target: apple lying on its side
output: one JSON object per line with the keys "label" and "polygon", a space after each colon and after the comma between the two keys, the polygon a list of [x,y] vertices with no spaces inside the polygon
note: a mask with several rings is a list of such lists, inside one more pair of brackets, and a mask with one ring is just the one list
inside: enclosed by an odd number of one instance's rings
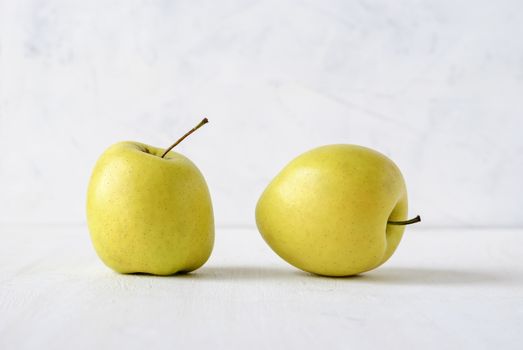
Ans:
{"label": "apple lying on its side", "polygon": [[407,215],[407,192],[401,172],[395,164],[385,156],[371,149],[354,145],[329,145],[306,152],[289,163],[271,182],[260,197],[256,209],[256,223],[263,238],[278,255],[291,264],[305,271],[326,276],[345,276],[357,274],[374,269],[389,259],[401,240],[405,225],[419,221],[419,216],[411,220],[405,220]]}
{"label": "apple lying on its side", "polygon": [[146,273],[158,275],[167,275],[195,270],[206,262],[212,251],[214,240],[214,220],[210,194],[204,178],[198,168],[187,158],[170,150],[190,134],[206,123],[206,118],[201,123],[186,134],[166,151],[137,142],[122,142],[109,147],[97,161],[89,183],[87,198],[87,222],[93,244],[98,255],[107,266],[121,273]]}

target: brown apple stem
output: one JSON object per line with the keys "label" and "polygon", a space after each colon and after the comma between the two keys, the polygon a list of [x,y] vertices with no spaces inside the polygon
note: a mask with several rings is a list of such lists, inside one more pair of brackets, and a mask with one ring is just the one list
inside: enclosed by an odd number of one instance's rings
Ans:
{"label": "brown apple stem", "polygon": [[388,224],[393,225],[407,225],[419,222],[422,220],[418,214],[416,217],[409,220],[401,221],[388,221]]}
{"label": "brown apple stem", "polygon": [[167,149],[165,151],[162,155],[161,158],[164,158],[167,153],[180,143],[187,137],[190,135],[202,126],[207,123],[208,123],[208,119],[206,118],[204,118],[201,122],[189,131],[179,139]]}

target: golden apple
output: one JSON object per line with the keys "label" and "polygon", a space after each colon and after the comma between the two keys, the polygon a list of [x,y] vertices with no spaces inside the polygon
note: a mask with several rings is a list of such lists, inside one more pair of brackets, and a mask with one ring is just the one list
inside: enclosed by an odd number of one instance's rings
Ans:
{"label": "golden apple", "polygon": [[345,276],[357,274],[374,269],[389,259],[399,244],[406,224],[418,221],[419,217],[411,221],[405,221],[407,214],[407,191],[401,172],[391,160],[378,152],[361,146],[340,144],[320,147],[305,153],[293,160],[272,180],[259,199],[256,209],[256,223],[263,238],[276,253],[289,263],[302,270],[317,274],[331,276]]}
{"label": "golden apple", "polygon": [[202,173],[189,159],[179,153],[167,152],[192,132],[208,121],[204,119],[198,126],[194,128],[167,151],[137,142],[120,142],[108,148],[97,161],[89,183],[87,197],[87,221],[93,245],[98,255],[107,266],[121,273],[146,273],[158,275],[168,275],[176,273],[193,271],[203,265],[210,256],[214,241],[214,222],[212,205],[208,188]]}

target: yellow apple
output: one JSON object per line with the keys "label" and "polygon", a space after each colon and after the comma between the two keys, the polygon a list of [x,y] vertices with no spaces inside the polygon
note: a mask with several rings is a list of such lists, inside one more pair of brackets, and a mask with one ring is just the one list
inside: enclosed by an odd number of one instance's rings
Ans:
{"label": "yellow apple", "polygon": [[203,265],[210,256],[214,241],[214,222],[212,205],[208,188],[202,173],[189,159],[179,153],[167,152],[192,132],[208,121],[204,119],[200,124],[185,135],[167,151],[137,142],[120,142],[108,148],[97,161],[89,183],[87,197],[87,223],[95,250],[105,264],[116,271],[123,273],[132,273],[136,272],[163,275],[192,271]]}
{"label": "yellow apple", "polygon": [[419,221],[419,217],[405,222],[407,214],[407,191],[401,172],[391,160],[376,151],[361,146],[340,144],[320,147],[305,153],[292,160],[271,182],[260,197],[256,209],[256,223],[263,238],[278,255],[289,263],[305,271],[325,276],[345,276],[357,274],[374,269],[389,259],[397,247],[404,231],[404,225]]}

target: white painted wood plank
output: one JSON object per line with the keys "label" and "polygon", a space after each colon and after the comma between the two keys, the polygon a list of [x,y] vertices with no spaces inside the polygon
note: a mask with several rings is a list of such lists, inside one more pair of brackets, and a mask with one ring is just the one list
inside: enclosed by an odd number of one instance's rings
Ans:
{"label": "white painted wood plank", "polygon": [[153,346],[160,348],[232,348],[267,349],[314,348],[345,349],[352,347],[363,349],[379,348],[396,349],[414,348],[435,349],[489,348],[520,349],[523,343],[523,258],[520,252],[523,241],[523,230],[431,230],[409,229],[396,255],[384,266],[373,272],[353,278],[325,278],[302,273],[280,260],[263,242],[255,229],[218,230],[215,250],[209,262],[201,270],[186,276],[160,277],[137,275],[119,275],[107,269],[97,258],[90,244],[85,227],[47,226],[0,226],[0,349],[54,348],[59,349],[125,348],[136,349]]}

